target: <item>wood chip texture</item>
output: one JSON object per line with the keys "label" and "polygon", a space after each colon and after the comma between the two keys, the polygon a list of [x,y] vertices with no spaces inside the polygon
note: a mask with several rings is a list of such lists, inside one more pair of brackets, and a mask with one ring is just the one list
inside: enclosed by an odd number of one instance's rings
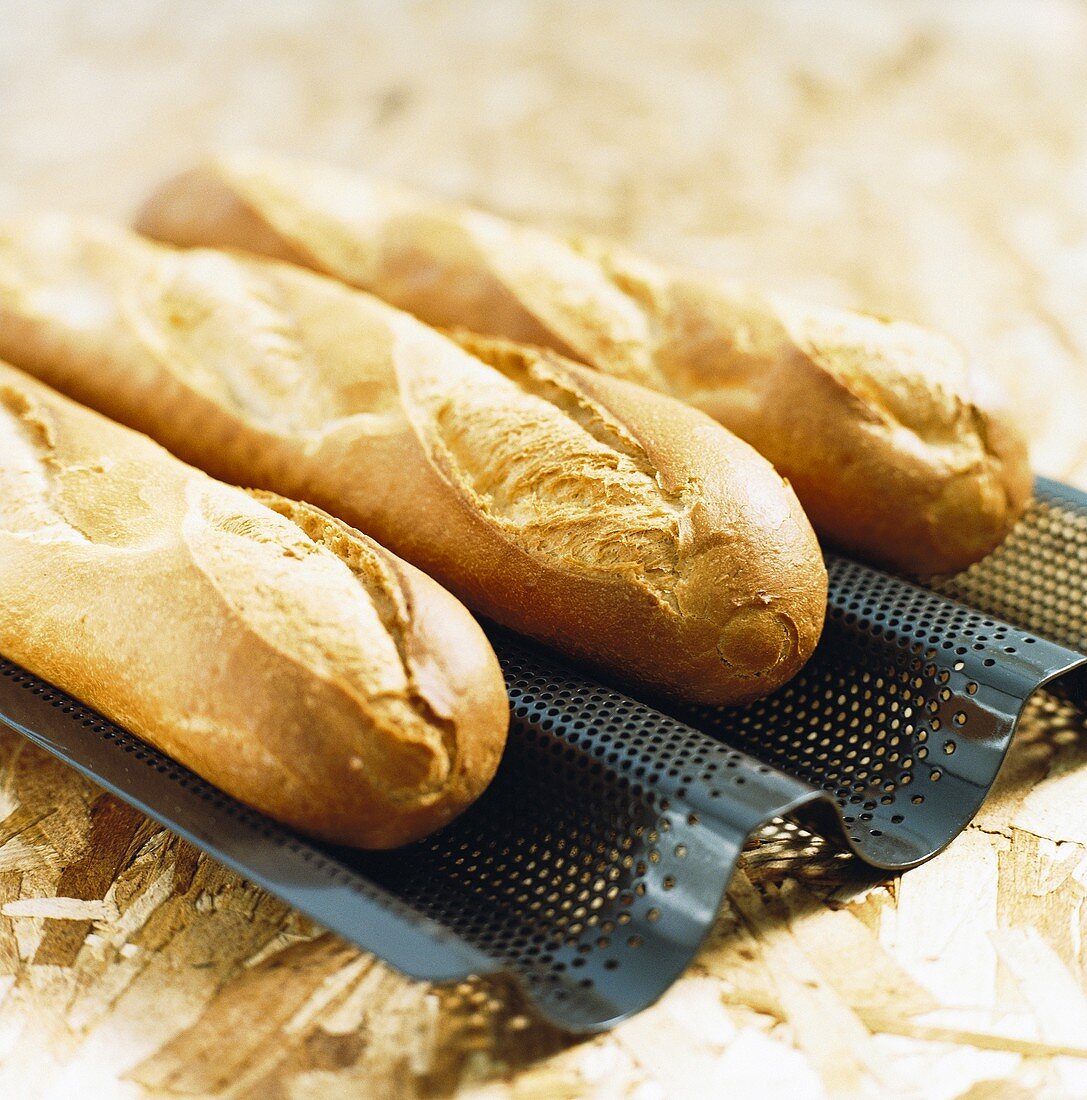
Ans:
{"label": "wood chip texture", "polygon": [[[691,3],[634,1],[367,4],[65,0],[48,6],[0,1],[0,215],[50,206],[126,218],[153,183],[215,146],[254,145],[342,162],[556,228],[610,234],[651,255],[730,272],[781,292],[932,324],[959,340],[1003,382],[1030,432],[1036,469],[1087,487],[1087,7],[1074,3]],[[1087,780],[1085,718],[1044,696],[1032,702],[997,790],[973,825],[939,859],[900,877],[881,881],[794,829],[769,830],[746,856],[711,939],[685,977],[653,1008],[607,1035],[578,1043],[535,1021],[502,982],[469,982],[447,989],[410,982],[320,929],[9,733],[0,736],[0,1095],[30,1097],[482,1097],[859,1096],[971,1098],[1087,1095],[1087,833],[1082,806]]]}

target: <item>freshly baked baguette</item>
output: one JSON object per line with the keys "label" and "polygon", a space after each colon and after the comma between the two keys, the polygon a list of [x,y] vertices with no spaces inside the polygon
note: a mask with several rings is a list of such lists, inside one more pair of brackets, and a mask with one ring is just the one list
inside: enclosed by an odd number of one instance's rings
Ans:
{"label": "freshly baked baguette", "polygon": [[47,216],[0,228],[0,353],[61,390],[142,431],[216,476],[311,501],[369,534],[443,583],[475,610],[641,684],[714,704],[762,696],[795,674],[813,650],[825,615],[826,576],[818,545],[794,494],[763,458],[703,414],[661,395],[568,363],[556,355],[500,346],[487,351],[487,363],[403,311],[298,267],[211,251],[172,250],[107,225]]}
{"label": "freshly baked baguette", "polygon": [[383,849],[416,839],[448,822],[482,792],[494,774],[504,745],[509,715],[502,674],[484,635],[465,608],[431,579],[319,509],[268,494],[248,495],[187,466],[147,438],[81,407],[10,367],[0,363],[0,653],[103,713],[239,799],[295,828],[336,843]]}
{"label": "freshly baked baguette", "polygon": [[768,296],[705,273],[680,271],[633,257],[603,242],[559,238],[476,211],[338,171],[254,154],[221,156],[164,185],[144,207],[137,225],[146,234],[175,244],[232,246],[299,263],[376,294],[434,325],[467,329],[549,347],[611,375],[632,380],[694,404],[753,445],[789,479],[817,530],[841,548],[908,572],[926,574],[958,570],[987,554],[1008,532],[1029,498],[1031,483],[1024,440],[961,353],[948,339],[920,327]]}

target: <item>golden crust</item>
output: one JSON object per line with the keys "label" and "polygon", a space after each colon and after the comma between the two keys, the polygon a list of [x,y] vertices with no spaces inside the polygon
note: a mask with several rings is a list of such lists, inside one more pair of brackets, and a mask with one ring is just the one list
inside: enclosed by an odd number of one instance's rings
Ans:
{"label": "golden crust", "polygon": [[[597,621],[577,619],[561,638],[547,639],[595,663],[636,669],[640,679],[667,691],[682,683],[685,697],[711,702],[757,699],[796,674],[811,654],[822,630],[827,590],[826,573],[814,534],[792,491],[757,453],[695,410],[651,394],[640,387],[601,375],[549,352],[462,332],[455,334],[462,345],[528,392],[546,394],[608,445],[616,459],[628,457],[662,501],[665,521],[657,531],[664,546],[638,545],[636,524],[618,508],[619,488],[610,481],[598,502],[589,495],[579,522],[598,515],[596,552],[635,545],[639,584],[617,583],[604,599],[585,590],[586,608]],[[570,578],[556,577],[557,590],[545,585],[541,571],[522,600],[544,612],[537,629],[559,630],[569,619]],[[601,626],[610,633],[608,659],[602,662],[599,651]]]}
{"label": "golden crust", "polygon": [[384,848],[416,839],[446,823],[482,793],[497,767],[509,722],[502,674],[482,632],[466,610],[439,586],[374,543],[313,508],[262,493],[259,500],[188,467],[146,438],[80,407],[7,365],[0,368],[0,652],[94,707],[244,802],[296,828],[333,842]]}
{"label": "golden crust", "polygon": [[697,406],[756,447],[790,480],[817,529],[832,543],[884,564],[921,575],[959,570],[994,549],[1017,519],[1030,495],[1031,481],[1025,442],[999,401],[982,392],[985,383],[951,342],[916,326],[776,299],[704,274],[688,273],[641,260],[600,242],[564,239],[346,173],[249,153],[218,157],[162,187],[143,209],[138,226],[151,236],[183,245],[228,245],[298,262],[372,292],[436,325],[455,326],[550,347],[611,375],[642,383]]}
{"label": "golden crust", "polygon": [[203,250],[178,252],[106,226],[45,217],[0,230],[0,352],[62,390],[158,439],[184,458],[228,479],[311,501],[372,536],[446,585],[475,610],[643,685],[714,703],[736,702],[765,694],[793,675],[813,650],[822,625],[827,580],[816,540],[791,490],[762,458],[707,417],[680,403],[545,354],[481,340],[473,355],[402,311],[293,266]]}

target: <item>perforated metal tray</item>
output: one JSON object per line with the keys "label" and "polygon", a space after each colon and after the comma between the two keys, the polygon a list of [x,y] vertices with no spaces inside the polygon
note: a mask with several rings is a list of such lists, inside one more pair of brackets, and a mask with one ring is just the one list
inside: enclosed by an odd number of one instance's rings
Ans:
{"label": "perforated metal tray", "polygon": [[507,754],[493,786],[467,814],[435,837],[406,849],[380,854],[336,850],[301,838],[229,798],[130,735],[13,665],[0,661],[0,719],[242,874],[408,974],[433,981],[507,971],[544,1016],[573,1031],[601,1030],[653,1002],[685,968],[710,928],[742,846],[766,821],[791,817],[838,840],[874,868],[905,869],[937,853],[968,823],[993,783],[1027,696],[1055,680],[1073,695],[1082,690],[1087,646],[1087,495],[1041,480],[1033,507],[1001,550],[965,573],[923,588],[844,559],[830,558],[831,594],[827,628],[816,655],[802,674],[772,698],[744,708],[653,708],[588,678],[532,645],[496,629],[492,636],[506,672],[514,720]]}

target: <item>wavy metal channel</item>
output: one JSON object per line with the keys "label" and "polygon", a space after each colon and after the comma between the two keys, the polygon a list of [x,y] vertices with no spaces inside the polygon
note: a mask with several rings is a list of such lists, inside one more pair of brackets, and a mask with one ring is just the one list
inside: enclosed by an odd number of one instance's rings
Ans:
{"label": "wavy metal channel", "polygon": [[439,981],[505,970],[545,1017],[572,1031],[600,1031],[652,1003],[687,966],[712,925],[741,848],[770,820],[799,816],[876,868],[900,871],[934,855],[966,826],[992,785],[1028,696],[1057,679],[1076,694],[1087,666],[1087,496],[1053,482],[1039,482],[1037,503],[1000,551],[963,574],[922,587],[842,559],[830,559],[831,595],[827,629],[810,666],[773,698],[742,708],[654,708],[592,680],[523,640],[495,630],[493,637],[505,670],[514,717],[509,750],[493,786],[473,809],[434,838],[392,853],[354,853],[309,842],[239,804],[127,733],[13,665],[0,661],[0,720],[257,883],[409,975]]}

